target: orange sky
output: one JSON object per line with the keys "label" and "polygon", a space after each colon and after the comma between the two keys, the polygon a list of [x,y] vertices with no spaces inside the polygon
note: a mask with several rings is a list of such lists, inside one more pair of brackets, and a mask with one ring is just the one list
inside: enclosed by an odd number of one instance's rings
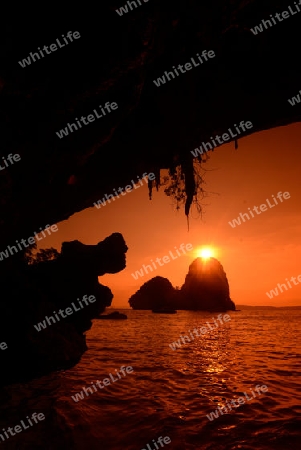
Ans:
{"label": "orange sky", "polygon": [[[58,223],[59,231],[41,241],[43,248],[54,247],[60,250],[61,242],[77,239],[86,244],[95,244],[114,232],[122,233],[129,248],[127,255],[127,267],[120,273],[99,278],[100,282],[110,287],[114,295],[112,307],[128,307],[128,299],[143,283],[155,276],[167,277],[174,286],[182,286],[189,265],[196,256],[196,250],[205,245],[212,246],[228,277],[231,297],[236,304],[287,306],[301,305],[301,283],[285,292],[270,300],[265,293],[294,276],[301,275],[301,266],[299,262],[301,254],[300,206],[301,188],[300,178],[301,156],[299,146],[301,131],[301,123],[254,134],[238,141],[239,148],[235,151],[233,143],[223,145],[210,154],[210,159],[204,167],[212,170],[206,174],[204,190],[216,193],[205,200],[204,213],[202,220],[193,210],[190,219],[190,231],[188,232],[184,210],[176,211],[172,200],[164,194],[163,188],[153,194],[153,201],[149,200],[146,185],[98,209],[92,207],[72,216],[69,220]],[[130,275],[152,259],[161,258],[182,244],[193,244],[193,250],[136,280]],[[255,217],[233,228],[227,223],[250,209],[265,203],[267,198],[272,203],[272,195],[276,196],[279,191],[290,193],[291,198],[259,215],[253,212]]]}

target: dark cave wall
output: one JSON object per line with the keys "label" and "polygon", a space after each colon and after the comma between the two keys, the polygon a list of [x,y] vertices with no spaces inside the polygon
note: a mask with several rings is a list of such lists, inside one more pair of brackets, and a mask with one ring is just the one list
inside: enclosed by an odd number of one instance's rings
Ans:
{"label": "dark cave wall", "polygon": [[[20,154],[21,161],[0,172],[1,206],[0,226],[1,234],[0,241],[3,247],[18,238],[29,236],[40,227],[61,221],[84,208],[92,207],[94,202],[119,186],[127,185],[130,179],[155,170],[172,166],[175,160],[187,166],[192,157],[190,152],[215,133],[223,133],[236,122],[251,120],[254,126],[250,133],[300,120],[300,108],[290,106],[286,100],[300,89],[300,69],[292,42],[298,42],[300,37],[299,16],[294,16],[255,37],[249,29],[274,12],[285,10],[286,2],[233,1],[229,5],[222,1],[216,1],[205,4],[193,1],[163,2],[153,0],[121,17],[114,11],[122,2],[102,2],[97,13],[88,8],[60,6],[60,15],[50,10],[38,20],[29,7],[16,19],[8,18],[1,32],[1,100],[0,113],[3,126],[1,133],[1,152],[4,157],[11,152]],[[203,49],[214,50],[216,57],[202,66],[198,67],[157,89],[152,81],[174,65],[187,62]],[[77,117],[88,114],[107,101],[118,103],[119,109],[60,140],[55,133]],[[79,31],[81,38],[22,69],[18,62],[42,46],[50,44],[70,30]]]}

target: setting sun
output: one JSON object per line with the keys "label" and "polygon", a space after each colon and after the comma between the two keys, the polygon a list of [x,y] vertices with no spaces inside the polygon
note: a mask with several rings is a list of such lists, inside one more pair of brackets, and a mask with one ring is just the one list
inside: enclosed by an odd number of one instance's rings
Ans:
{"label": "setting sun", "polygon": [[214,253],[212,249],[208,247],[204,248],[203,248],[199,250],[198,249],[197,256],[200,257],[204,259],[208,259],[212,257]]}

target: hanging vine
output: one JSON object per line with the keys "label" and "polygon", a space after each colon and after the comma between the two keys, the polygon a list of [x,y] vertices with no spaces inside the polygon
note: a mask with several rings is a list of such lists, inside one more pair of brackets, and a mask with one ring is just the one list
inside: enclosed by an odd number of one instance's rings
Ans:
{"label": "hanging vine", "polygon": [[188,222],[191,207],[194,206],[199,214],[202,214],[202,200],[209,195],[203,188],[204,182],[204,176],[207,170],[202,165],[210,158],[206,153],[203,158],[199,157],[198,159],[190,159],[178,164],[179,165],[170,167],[168,175],[163,177],[161,183],[165,187],[164,191],[166,195],[174,199],[176,209],[178,210],[182,207],[184,207],[186,217]]}

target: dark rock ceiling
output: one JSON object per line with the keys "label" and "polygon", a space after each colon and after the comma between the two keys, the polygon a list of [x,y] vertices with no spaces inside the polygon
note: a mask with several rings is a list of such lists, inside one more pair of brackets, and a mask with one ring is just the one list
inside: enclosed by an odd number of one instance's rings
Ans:
{"label": "dark rock ceiling", "polygon": [[[249,30],[273,13],[287,9],[286,1],[213,1],[209,2],[153,0],[120,17],[115,11],[125,1],[101,1],[94,7],[73,4],[48,7],[46,12],[27,5],[17,15],[6,18],[1,31],[1,103],[1,155],[19,153],[22,161],[0,172],[1,206],[0,228],[2,245],[8,244],[11,239],[32,234],[38,227],[66,219],[74,213],[91,206],[100,197],[143,173],[170,167],[177,163],[190,164],[192,156],[190,152],[215,133],[224,132],[236,122],[249,120],[254,124],[249,133],[301,121],[300,106],[289,106],[287,99],[297,94],[301,86],[299,52],[301,12],[255,36]],[[187,62],[203,49],[214,50],[216,58],[158,88],[152,81],[174,65]],[[106,101],[117,102],[119,109],[60,140],[55,133],[79,116],[87,115]],[[81,33],[79,39],[24,68],[17,63],[41,46],[51,44],[70,30]]]}

